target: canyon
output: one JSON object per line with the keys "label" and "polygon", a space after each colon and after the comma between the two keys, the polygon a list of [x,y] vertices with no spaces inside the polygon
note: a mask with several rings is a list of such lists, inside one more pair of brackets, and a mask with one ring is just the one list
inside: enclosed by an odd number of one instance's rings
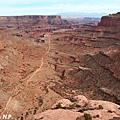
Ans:
{"label": "canyon", "polygon": [[[5,17],[7,16],[0,17],[0,86],[0,112],[1,116],[8,113],[11,114],[13,119],[22,120],[33,120],[37,119],[50,120],[66,120],[68,117],[68,113],[72,116],[67,120],[85,120],[85,113],[91,115],[93,120],[112,120],[120,118],[120,73],[120,11],[118,13],[106,16],[103,16],[97,26],[93,24],[86,24],[82,25],[78,23],[71,22],[64,20],[59,16],[13,16]],[[76,104],[76,96],[80,95],[79,101]],[[61,106],[64,102],[68,106]],[[87,101],[86,105],[81,104],[85,101]],[[59,105],[58,108],[56,109],[55,105]],[[103,108],[98,109],[101,105]],[[49,118],[45,117],[49,115]],[[57,117],[54,116],[56,113]],[[60,104],[58,104],[60,100]]]}

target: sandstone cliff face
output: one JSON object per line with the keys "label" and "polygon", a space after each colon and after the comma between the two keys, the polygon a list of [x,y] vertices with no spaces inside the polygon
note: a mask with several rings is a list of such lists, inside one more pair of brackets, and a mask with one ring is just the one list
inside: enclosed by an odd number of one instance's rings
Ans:
{"label": "sandstone cliff face", "polygon": [[120,26],[120,12],[116,13],[118,14],[113,14],[108,16],[104,16],[101,18],[101,22],[97,25],[101,26],[112,27],[116,27]]}

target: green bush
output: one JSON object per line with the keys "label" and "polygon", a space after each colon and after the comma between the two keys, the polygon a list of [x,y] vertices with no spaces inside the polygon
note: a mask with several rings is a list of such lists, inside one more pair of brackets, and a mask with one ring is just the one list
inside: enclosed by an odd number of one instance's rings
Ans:
{"label": "green bush", "polygon": [[77,104],[76,106],[76,103],[72,103],[74,104],[69,105],[69,109],[73,109],[76,108]]}
{"label": "green bush", "polygon": [[62,107],[61,103],[58,103],[55,108],[56,109],[62,108]]}
{"label": "green bush", "polygon": [[92,118],[90,114],[84,113],[85,120],[92,120]]}

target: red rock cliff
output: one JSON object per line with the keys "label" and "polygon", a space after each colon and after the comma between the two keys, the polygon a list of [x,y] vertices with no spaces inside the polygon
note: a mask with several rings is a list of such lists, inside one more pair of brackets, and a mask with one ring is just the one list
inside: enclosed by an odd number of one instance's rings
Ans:
{"label": "red rock cliff", "polygon": [[120,26],[120,12],[119,12],[115,14],[111,14],[108,16],[104,16],[101,18],[101,22],[97,25],[100,26],[113,27]]}

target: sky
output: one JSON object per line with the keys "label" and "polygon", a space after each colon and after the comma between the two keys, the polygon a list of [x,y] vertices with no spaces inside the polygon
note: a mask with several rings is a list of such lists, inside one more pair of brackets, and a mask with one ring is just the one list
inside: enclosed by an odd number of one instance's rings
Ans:
{"label": "sky", "polygon": [[120,12],[120,0],[0,0],[0,16],[7,16],[24,15],[55,15],[59,13],[70,12],[86,12],[88,13],[95,12],[99,13],[104,12],[109,14],[113,13]]}

